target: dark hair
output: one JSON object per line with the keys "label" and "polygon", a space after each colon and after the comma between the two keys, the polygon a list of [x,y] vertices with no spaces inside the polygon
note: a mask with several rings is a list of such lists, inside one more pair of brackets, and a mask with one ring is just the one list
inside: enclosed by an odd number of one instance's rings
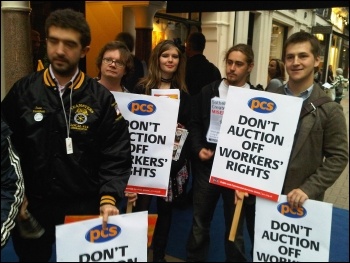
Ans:
{"label": "dark hair", "polygon": [[124,80],[129,77],[129,73],[133,72],[134,68],[133,58],[132,55],[127,47],[123,42],[119,41],[111,41],[104,45],[99,52],[99,53],[96,59],[96,65],[99,71],[98,76],[100,79],[101,75],[101,70],[102,60],[106,51],[115,50],[119,50],[120,54],[120,59],[123,63],[125,65],[125,69],[126,73],[122,78],[121,84],[122,83],[124,83]]}
{"label": "dark hair", "polygon": [[72,29],[80,33],[80,41],[83,48],[90,45],[91,37],[90,28],[83,14],[68,8],[69,9],[59,9],[54,11],[50,13],[46,20],[45,25],[45,30],[46,36],[48,36],[50,27],[53,26],[66,29]]}
{"label": "dark hair", "polygon": [[134,48],[134,39],[132,35],[130,33],[126,32],[120,32],[115,38],[116,41],[120,41],[124,43],[128,48],[130,52],[132,52]]}
{"label": "dark hair", "polygon": [[271,77],[271,79],[276,78],[280,79],[284,81],[286,80],[285,67],[285,65],[282,60],[278,59],[274,59],[274,58],[270,60],[270,62],[273,61],[277,62],[276,63],[276,71],[275,75]]}
{"label": "dark hair", "polygon": [[192,50],[197,51],[203,52],[205,48],[206,40],[204,35],[200,32],[192,32],[188,37],[186,45],[188,45]]}
{"label": "dark hair", "polygon": [[246,61],[248,65],[254,63],[254,53],[251,47],[252,46],[250,46],[246,44],[238,44],[232,47],[227,51],[225,55],[224,60],[226,62],[228,58],[230,53],[234,51],[238,51],[242,53],[246,56]]}
{"label": "dark hair", "polygon": [[311,45],[311,51],[313,54],[313,55],[315,58],[320,56],[320,44],[317,38],[313,35],[309,33],[305,32],[296,32],[289,37],[284,44],[283,49],[283,53],[282,58],[284,62],[285,60],[286,50],[289,45],[292,44],[300,43],[305,42],[309,42]]}

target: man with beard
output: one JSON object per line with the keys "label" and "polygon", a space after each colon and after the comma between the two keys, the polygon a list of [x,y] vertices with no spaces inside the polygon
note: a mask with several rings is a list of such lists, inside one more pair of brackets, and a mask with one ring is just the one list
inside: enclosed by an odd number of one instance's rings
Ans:
{"label": "man with beard", "polygon": [[[196,173],[194,180],[193,203],[193,222],[187,245],[187,262],[206,262],[210,243],[210,228],[216,206],[220,197],[222,197],[223,203],[225,222],[225,246],[226,262],[242,262],[246,261],[243,237],[243,220],[239,220],[239,225],[234,243],[228,240],[235,208],[235,191],[231,189],[212,184],[209,181],[216,147],[216,143],[209,142],[206,137],[210,124],[211,100],[217,98],[226,100],[228,90],[230,85],[242,88],[264,90],[261,88],[257,88],[251,85],[247,82],[250,74],[254,66],[254,54],[252,48],[245,44],[237,44],[229,49],[225,55],[225,60],[226,78],[215,81],[203,87],[196,97],[196,101],[195,106],[192,111],[192,118],[190,124],[189,133],[193,154],[192,163],[195,167]],[[246,219],[251,242],[253,242],[254,234],[255,196],[249,196],[244,201],[241,215],[241,219],[245,217]]]}
{"label": "man with beard", "polygon": [[115,111],[116,102],[112,94],[94,79],[84,74],[78,67],[79,61],[87,54],[91,40],[90,29],[83,14],[69,9],[55,10],[48,16],[45,25],[47,52],[50,65],[44,70],[30,74],[16,82],[2,102],[2,112],[13,132],[13,143],[21,158],[26,194],[28,201],[28,210],[45,230],[44,234],[35,238],[24,238],[15,226],[13,234],[13,243],[20,262],[42,262],[51,260],[52,245],[55,241],[55,226],[63,223],[66,215],[100,215],[102,226],[106,228],[108,216],[119,214],[118,204],[124,196],[124,191],[129,178],[132,166],[130,140],[127,121]]}

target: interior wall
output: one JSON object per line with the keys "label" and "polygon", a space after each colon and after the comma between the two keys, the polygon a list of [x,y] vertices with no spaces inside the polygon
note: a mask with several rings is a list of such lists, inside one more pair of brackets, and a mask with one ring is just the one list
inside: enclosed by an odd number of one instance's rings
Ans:
{"label": "interior wall", "polygon": [[[136,42],[136,38],[135,21],[135,17],[133,12],[131,8],[129,7],[124,7],[123,10],[123,20],[122,31],[128,32],[133,35],[133,36]],[[134,49],[132,53],[135,54],[135,46]]]}
{"label": "interior wall", "polygon": [[95,62],[97,56],[99,52],[103,45],[110,41],[114,40],[115,36],[122,31],[123,23],[123,5],[112,1],[90,2],[86,1],[86,19],[90,26],[91,32],[92,42],[91,40],[90,50],[87,54],[86,59],[86,72],[89,76],[93,77],[97,77],[98,71]]}

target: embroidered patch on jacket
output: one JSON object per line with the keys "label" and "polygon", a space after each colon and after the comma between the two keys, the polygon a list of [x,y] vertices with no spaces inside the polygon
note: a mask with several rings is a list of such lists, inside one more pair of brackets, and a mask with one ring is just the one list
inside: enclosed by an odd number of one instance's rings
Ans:
{"label": "embroidered patch on jacket", "polygon": [[73,117],[74,123],[71,123],[70,128],[73,130],[83,131],[87,131],[89,129],[89,125],[86,125],[87,120],[89,115],[94,113],[94,110],[90,107],[84,104],[78,104],[72,106]]}

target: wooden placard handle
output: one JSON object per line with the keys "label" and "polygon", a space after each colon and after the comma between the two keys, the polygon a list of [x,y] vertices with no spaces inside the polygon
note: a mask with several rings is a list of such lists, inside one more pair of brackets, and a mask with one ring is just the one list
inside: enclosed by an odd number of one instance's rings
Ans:
{"label": "wooden placard handle", "polygon": [[241,198],[238,198],[235,209],[235,211],[233,219],[229,236],[229,240],[233,242],[234,241],[235,241],[236,234],[239,221],[241,212],[244,199],[244,192],[238,192],[240,193],[235,193]]}
{"label": "wooden placard handle", "polygon": [[127,206],[126,213],[132,213],[132,210],[134,202],[127,202]]}

